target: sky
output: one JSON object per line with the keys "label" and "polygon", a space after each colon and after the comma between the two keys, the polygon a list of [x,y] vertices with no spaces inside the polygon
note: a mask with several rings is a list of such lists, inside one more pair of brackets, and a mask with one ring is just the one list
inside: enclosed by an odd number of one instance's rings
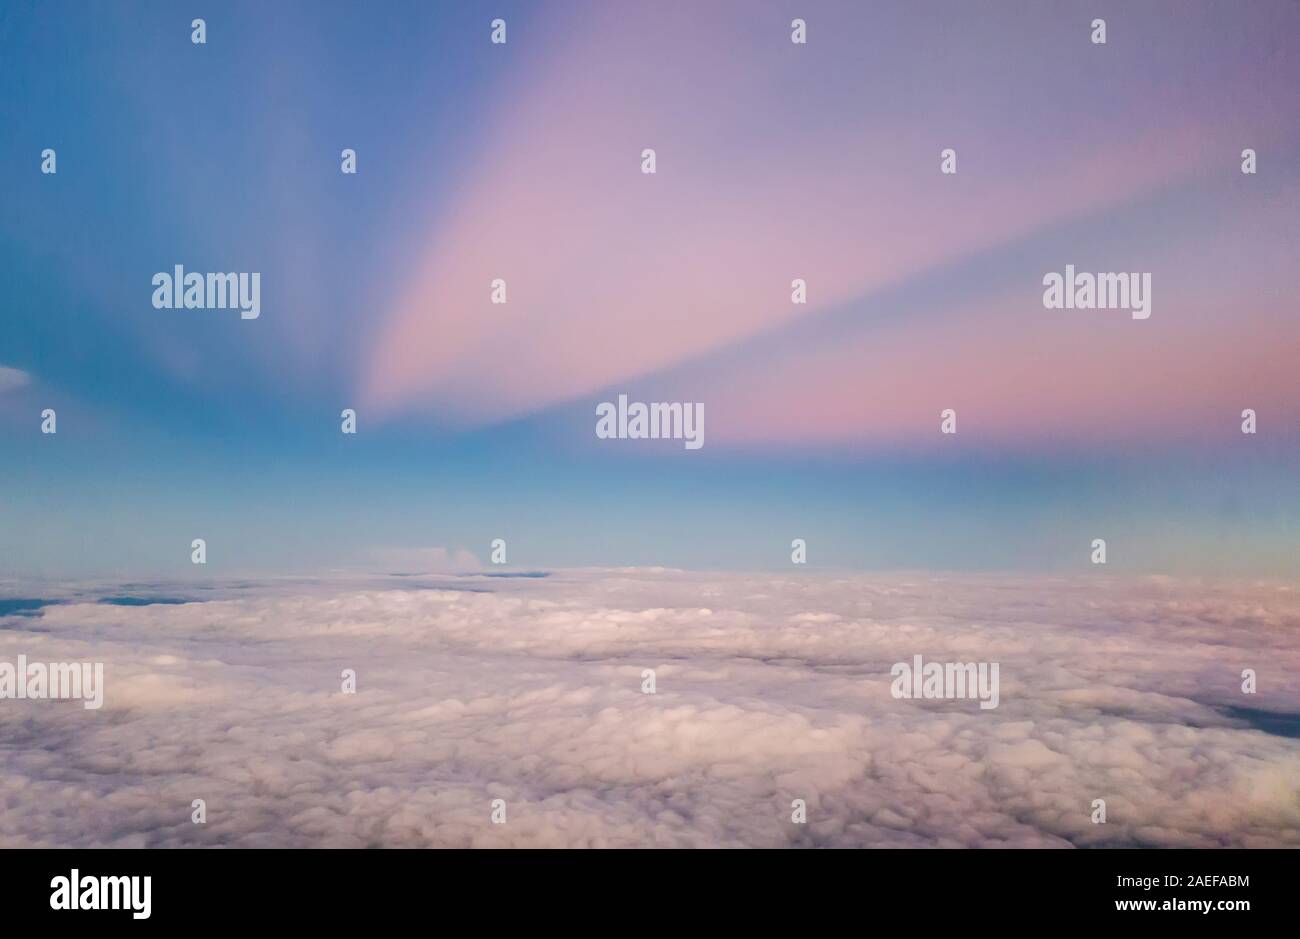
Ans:
{"label": "sky", "polygon": [[[792,538],[807,540],[809,568],[1088,572],[1092,539],[1106,538],[1110,570],[1294,578],[1300,535],[1300,381],[1296,381],[1300,142],[1299,8],[1293,3],[1087,3],[797,3],[212,4],[194,11],[163,3],[5,4],[0,25],[0,573],[31,578],[192,576],[191,539],[207,540],[209,575],[487,566],[492,539],[505,538],[511,569],[622,565],[788,570]],[[623,393],[633,400],[703,402],[707,443],[597,439],[594,407]],[[1153,314],[1043,308],[1042,277],[1070,263],[1080,270],[1151,272]],[[152,275],[180,264],[190,271],[260,271],[262,312],[154,309]],[[190,18],[204,15],[208,42],[191,43]],[[789,42],[793,16],[807,20],[808,43]],[[357,410],[358,434],[340,433],[341,409]],[[958,434],[938,433],[944,408],[958,412]],[[508,281],[508,303],[489,303],[493,278]],[[808,303],[789,302],[794,277],[808,280]],[[507,43],[490,43],[491,18],[507,20]],[[1257,410],[1258,434],[1240,433],[1242,409]],[[358,173],[340,173],[341,149],[356,149]],[[942,149],[957,150],[957,174],[940,174]],[[1092,18],[1107,19],[1107,43],[1090,42]],[[41,434],[43,409],[56,409],[58,433]],[[1240,172],[1245,147],[1257,150],[1258,173]],[[40,172],[43,149],[57,151],[57,174]],[[645,147],[656,149],[656,174],[640,172]]]}

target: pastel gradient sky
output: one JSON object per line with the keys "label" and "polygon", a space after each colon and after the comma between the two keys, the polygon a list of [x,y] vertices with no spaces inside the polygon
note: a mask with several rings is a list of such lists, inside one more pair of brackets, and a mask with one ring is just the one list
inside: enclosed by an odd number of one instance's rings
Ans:
{"label": "pastel gradient sky", "polygon": [[[0,30],[0,576],[190,576],[189,540],[208,540],[210,575],[486,561],[492,538],[506,538],[513,567],[633,565],[759,569],[788,566],[791,538],[807,539],[810,567],[1087,570],[1090,539],[1107,538],[1111,569],[1295,577],[1300,537],[1300,310],[1300,6],[1290,2],[1148,3],[566,2],[562,3],[280,3],[5,4]],[[617,397],[705,403],[706,446],[595,439],[594,406]],[[260,271],[263,314],[153,309],[151,276],[181,263],[191,271]],[[1064,268],[1152,273],[1152,314],[1043,308],[1041,277]],[[339,434],[342,408],[358,409],[360,434]],[[939,411],[957,409],[959,434],[939,435]],[[508,44],[488,43],[492,17],[508,19]],[[808,45],[788,41],[792,16],[808,20]],[[509,281],[509,304],[488,302],[493,277]],[[809,303],[790,304],[791,278],[808,279]],[[208,44],[190,43],[191,17],[206,16]],[[958,175],[940,175],[939,152],[957,149]],[[358,175],[338,172],[343,147],[358,151]],[[38,172],[43,148],[58,150],[58,175]],[[1240,173],[1242,148],[1259,151],[1258,175]],[[39,413],[56,408],[59,434],[41,435]],[[1107,18],[1107,45],[1088,41],[1093,17]],[[1239,433],[1245,407],[1259,412],[1259,434]],[[658,174],[640,173],[642,148],[657,149]]]}

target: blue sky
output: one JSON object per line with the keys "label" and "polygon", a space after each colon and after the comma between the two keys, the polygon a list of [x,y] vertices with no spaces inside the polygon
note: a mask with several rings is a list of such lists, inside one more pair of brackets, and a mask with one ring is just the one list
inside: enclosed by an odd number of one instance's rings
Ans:
{"label": "blue sky", "polygon": [[[182,11],[169,4],[7,4],[0,62],[0,365],[26,377],[0,395],[0,573],[21,576],[191,576],[190,539],[209,541],[208,574],[268,574],[375,565],[391,549],[465,548],[486,562],[492,538],[506,538],[512,567],[649,565],[780,569],[796,536],[808,540],[810,567],[1087,570],[1090,540],[1107,537],[1111,568],[1294,577],[1297,542],[1295,327],[1297,183],[1294,4],[1209,5],[1195,22],[1168,16],[1169,8],[910,5],[807,4],[811,44],[790,45],[786,4],[678,6],[499,4],[218,4]],[[1140,325],[1107,311],[1044,311],[1041,274],[1072,260],[1101,269],[1155,271],[1155,315]],[[703,401],[708,438],[705,449],[594,439],[593,406],[623,391],[646,400]],[[150,277],[179,263],[192,271],[261,271],[263,314],[152,309]],[[491,309],[479,272],[510,268],[511,305]],[[814,303],[790,315],[788,271],[813,270]],[[658,144],[663,167],[649,190],[637,169],[640,147]],[[938,438],[938,411],[951,404],[962,416],[957,438]],[[961,172],[945,180],[936,169],[940,147],[957,146]],[[1248,144],[1261,150],[1261,174],[1242,176],[1237,153]],[[1239,434],[1241,408],[1259,407],[1261,434]],[[1092,16],[1108,16],[1107,46],[1087,41]],[[490,16],[508,19],[509,43],[487,42]],[[343,407],[359,408],[359,434],[338,433]],[[207,45],[189,42],[193,15],[207,16]],[[341,148],[358,150],[358,174],[339,173]],[[38,432],[45,407],[58,410],[58,434]],[[43,148],[58,151],[58,174],[39,173]]]}

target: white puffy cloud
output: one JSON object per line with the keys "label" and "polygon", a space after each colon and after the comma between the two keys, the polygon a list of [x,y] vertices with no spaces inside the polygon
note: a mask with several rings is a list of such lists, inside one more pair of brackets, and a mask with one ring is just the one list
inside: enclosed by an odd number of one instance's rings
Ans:
{"label": "white puffy cloud", "polygon": [[[1300,593],[1286,586],[1189,581],[906,575],[748,575],[624,570],[567,572],[544,578],[443,577],[229,587],[208,602],[139,606],[97,604],[70,590],[62,603],[0,619],[0,660],[103,661],[107,691],[101,711],[61,701],[1,701],[0,846],[74,845],[413,846],[1064,846],[1075,845],[1300,846],[1300,742],[1277,731],[1300,709]],[[987,711],[971,700],[897,700],[890,695],[890,666],[919,653],[928,660],[1000,662],[1000,705]],[[1241,669],[1258,671],[1259,695],[1241,694]],[[358,694],[340,694],[341,670],[356,670]],[[791,800],[807,801],[808,825],[791,823]],[[640,693],[643,668],[655,668],[658,694]],[[508,823],[491,824],[490,802],[506,799]],[[207,801],[208,824],[189,822],[195,798]],[[1108,823],[1091,824],[1091,804],[1106,799]]]}
{"label": "white puffy cloud", "polygon": [[23,387],[30,383],[30,375],[26,372],[16,368],[5,366],[0,366],[0,393]]}

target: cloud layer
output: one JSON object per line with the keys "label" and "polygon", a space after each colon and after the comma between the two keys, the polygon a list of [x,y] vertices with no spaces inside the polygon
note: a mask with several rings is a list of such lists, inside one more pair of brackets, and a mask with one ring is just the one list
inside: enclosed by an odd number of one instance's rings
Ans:
{"label": "cloud layer", "polygon": [[[0,618],[0,660],[104,661],[107,689],[101,711],[59,701],[1,701],[0,846],[1068,846],[1073,845],[1300,846],[1300,742],[1291,735],[1300,705],[1300,599],[1294,587],[1149,579],[697,574],[644,570],[572,572],[544,578],[465,577],[231,587],[208,602],[133,606],[78,598]],[[889,667],[918,653],[937,661],[998,661],[1002,703],[990,712],[971,701],[898,701],[890,695]],[[1241,694],[1243,668],[1258,670],[1259,694]],[[340,694],[340,671],[356,670],[358,693]],[[507,824],[490,823],[490,802],[507,801]],[[191,824],[191,801],[206,800],[207,825]],[[643,668],[656,669],[657,695],[641,693]],[[791,823],[793,799],[807,801],[808,824]],[[1106,799],[1108,823],[1091,823],[1091,803]]]}

